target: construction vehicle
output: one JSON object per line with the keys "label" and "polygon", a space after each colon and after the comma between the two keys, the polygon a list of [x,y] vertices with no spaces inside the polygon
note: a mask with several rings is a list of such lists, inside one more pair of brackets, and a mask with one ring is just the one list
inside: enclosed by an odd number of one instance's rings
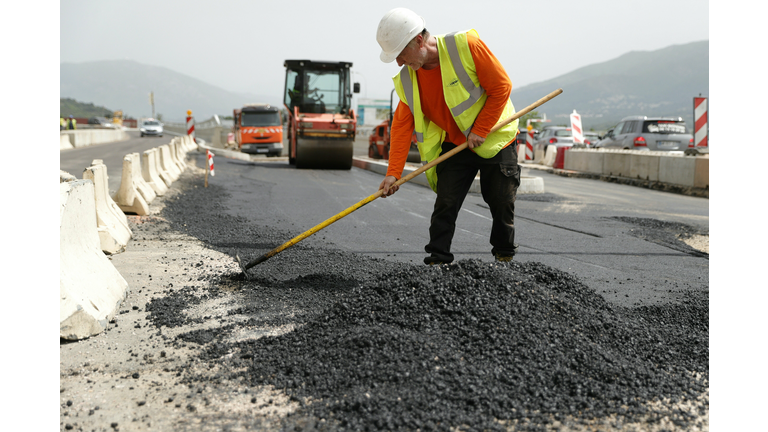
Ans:
{"label": "construction vehicle", "polygon": [[283,150],[283,129],[280,112],[278,107],[263,103],[256,103],[252,104],[246,104],[241,108],[233,110],[233,135],[238,149],[243,153],[256,154],[265,154],[269,157],[280,156]]}
{"label": "construction vehicle", "polygon": [[351,105],[352,92],[359,93],[359,82],[350,87],[350,74],[351,62],[341,62],[298,60],[285,60],[286,76],[284,98],[284,103],[288,111],[288,143],[289,163],[299,168],[348,169],[352,167],[353,148],[357,126],[357,116]]}
{"label": "construction vehicle", "polygon": [[[369,144],[368,157],[374,159],[380,159],[389,160],[391,126],[393,118],[393,100],[394,88],[390,97],[390,107],[389,118],[375,127],[369,139]],[[406,162],[419,163],[421,159],[418,149],[416,134],[414,130],[411,139],[411,144]]]}

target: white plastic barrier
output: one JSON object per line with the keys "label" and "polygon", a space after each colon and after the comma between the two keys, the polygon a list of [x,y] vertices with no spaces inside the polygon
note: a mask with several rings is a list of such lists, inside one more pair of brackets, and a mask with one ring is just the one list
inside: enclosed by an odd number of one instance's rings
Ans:
{"label": "white plastic barrier", "polygon": [[86,168],[83,174],[83,178],[92,181],[94,185],[94,195],[96,212],[97,230],[102,252],[109,254],[115,254],[123,252],[128,242],[132,237],[132,233],[128,224],[127,219],[121,211],[120,216],[116,215],[113,209],[116,205],[108,193],[108,186],[107,167],[103,164],[96,164]]}
{"label": "white plastic barrier", "polygon": [[133,181],[137,189],[148,204],[150,204],[157,196],[153,188],[144,180],[142,172],[141,161],[141,157],[139,153],[132,153],[126,156],[132,159]]}
{"label": "white plastic barrier", "polygon": [[172,181],[176,181],[180,177],[180,172],[173,161],[169,144],[160,146],[161,161],[161,165],[163,169],[170,177]]}
{"label": "white plastic barrier", "polygon": [[161,179],[156,169],[157,164],[155,160],[157,152],[152,149],[142,152],[142,176],[147,183],[155,192],[157,196],[163,196],[168,189],[165,181]]}
{"label": "white plastic barrier", "polygon": [[120,187],[113,198],[121,210],[125,213],[134,213],[138,215],[147,215],[149,211],[148,203],[137,189],[136,185],[133,180],[134,174],[133,159],[130,155],[126,155],[123,160],[123,167]]}
{"label": "white plastic barrier", "polygon": [[128,292],[128,284],[100,249],[99,238],[97,232],[93,182],[89,180],[74,180],[60,183],[60,337],[69,340],[78,340],[98,334],[107,328],[108,323],[114,316]]}
{"label": "white plastic barrier", "polygon": [[148,150],[154,154],[155,169],[158,174],[160,178],[165,184],[167,188],[171,188],[170,187],[173,181],[172,179],[165,169],[161,165],[161,148],[153,148],[153,149]]}

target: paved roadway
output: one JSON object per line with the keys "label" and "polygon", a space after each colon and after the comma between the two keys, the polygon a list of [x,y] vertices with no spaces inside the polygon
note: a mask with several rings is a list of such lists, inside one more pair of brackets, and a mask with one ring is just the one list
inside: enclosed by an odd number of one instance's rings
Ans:
{"label": "paved roadway", "polygon": [[[708,233],[709,200],[593,180],[563,177],[525,168],[522,175],[543,176],[546,192],[542,195],[519,195],[517,203],[517,242],[520,246],[518,261],[537,261],[574,274],[609,300],[621,305],[634,306],[673,301],[687,289],[709,289],[709,257],[687,251],[674,242],[660,241],[650,231],[613,217],[644,218],[690,225]],[[216,176],[208,180],[226,191],[225,212],[249,218],[256,224],[278,227],[288,233],[286,241],[375,192],[381,180],[380,175],[354,167],[348,171],[316,170],[296,170],[283,160],[248,162],[216,158]],[[304,241],[318,247],[339,249],[391,260],[419,262],[423,259],[434,195],[427,187],[406,183],[395,196],[376,200]],[[93,158],[103,159],[108,167],[110,191],[118,190],[122,158],[126,153],[141,151],[167,143],[171,138],[139,138],[138,133],[130,132],[131,140],[60,152],[60,168],[78,177]],[[453,247],[456,259],[476,258],[492,262],[488,240],[491,223],[490,214],[480,195],[469,194],[459,217]],[[355,149],[355,155],[368,154],[362,137]],[[204,167],[202,154],[190,153],[190,161]],[[254,258],[268,250],[253,249]],[[637,238],[639,232],[650,239]]]}

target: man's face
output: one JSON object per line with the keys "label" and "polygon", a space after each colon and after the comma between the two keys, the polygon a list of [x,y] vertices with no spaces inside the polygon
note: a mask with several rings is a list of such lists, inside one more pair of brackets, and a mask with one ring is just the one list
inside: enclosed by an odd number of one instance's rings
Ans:
{"label": "man's face", "polygon": [[417,34],[416,38],[407,45],[396,59],[398,66],[406,65],[415,71],[422,67],[426,60],[427,55],[426,50],[422,49],[423,36]]}

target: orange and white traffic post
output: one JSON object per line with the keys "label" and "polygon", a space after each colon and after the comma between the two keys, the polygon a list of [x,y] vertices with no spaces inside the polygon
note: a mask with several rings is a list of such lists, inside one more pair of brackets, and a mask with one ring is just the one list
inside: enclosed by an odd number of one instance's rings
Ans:
{"label": "orange and white traffic post", "polygon": [[207,162],[206,167],[205,182],[205,186],[207,189],[208,183],[208,177],[209,171],[211,176],[215,176],[214,168],[214,164],[213,160],[214,154],[208,150],[206,148]]}
{"label": "orange and white traffic post", "polygon": [[192,138],[193,142],[196,142],[195,138],[194,123],[194,119],[192,116],[192,111],[188,109],[187,114],[186,120],[187,130],[187,134]]}
{"label": "orange and white traffic post", "polygon": [[584,142],[583,133],[580,115],[574,109],[570,116],[571,127],[573,140],[573,144],[583,144]]}
{"label": "orange and white traffic post", "polygon": [[694,147],[708,147],[708,98],[704,97],[694,97]]}

